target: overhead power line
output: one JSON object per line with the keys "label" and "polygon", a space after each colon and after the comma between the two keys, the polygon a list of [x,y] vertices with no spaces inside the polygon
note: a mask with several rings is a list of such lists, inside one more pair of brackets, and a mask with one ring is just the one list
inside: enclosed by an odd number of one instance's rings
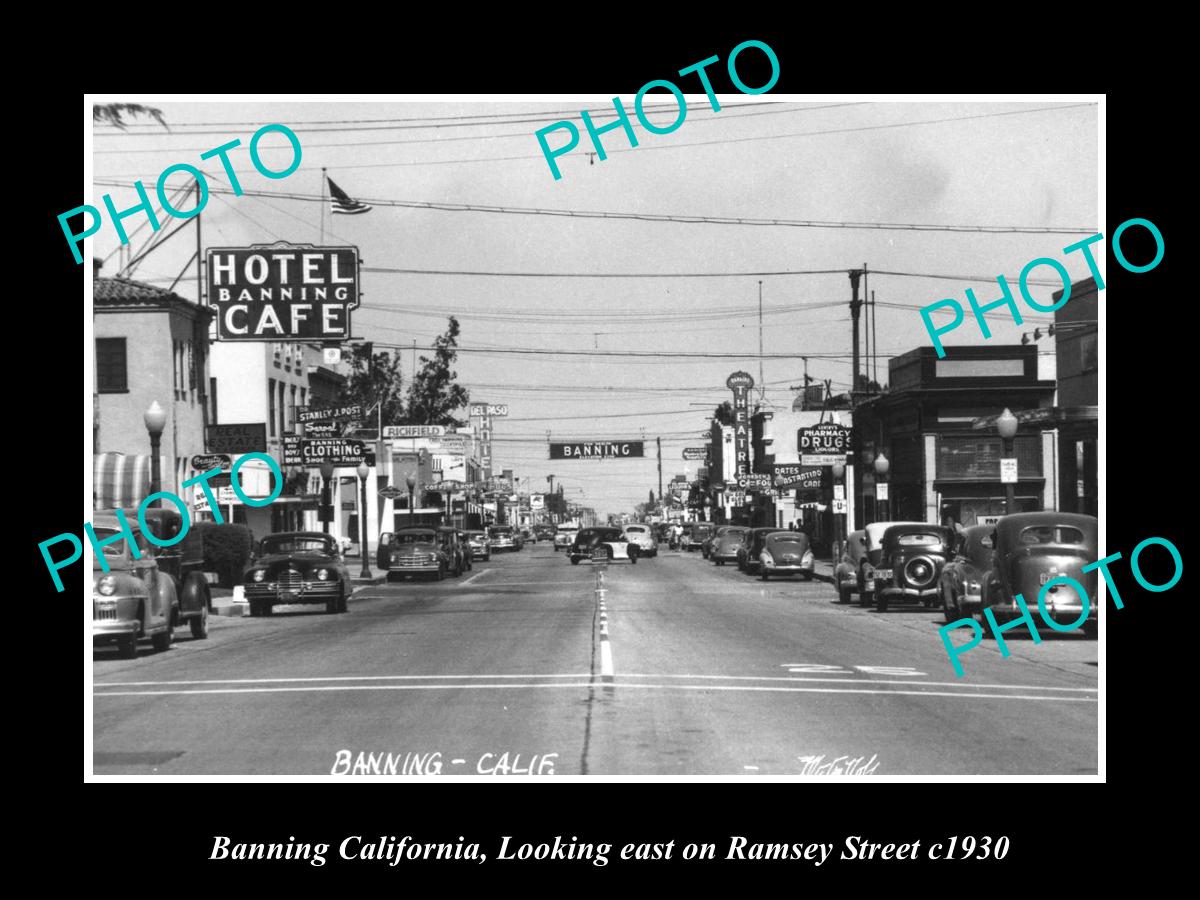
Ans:
{"label": "overhead power line", "polygon": [[[356,197],[361,202],[383,207],[427,209],[449,212],[469,212],[495,214],[538,215],[572,218],[588,218],[699,224],[769,226],[788,227],[926,231],[974,233],[1093,234],[1094,228],[1060,228],[1036,226],[952,225],[905,223],[838,222],[832,221],[637,213],[498,206]],[[254,191],[246,190],[241,196],[293,200],[303,202],[327,203],[328,199],[316,194]],[[134,182],[114,179],[96,179],[95,183],[102,186],[133,187]],[[210,187],[210,193],[235,194],[231,189]],[[833,271],[848,271],[844,269],[823,272],[830,275]]]}

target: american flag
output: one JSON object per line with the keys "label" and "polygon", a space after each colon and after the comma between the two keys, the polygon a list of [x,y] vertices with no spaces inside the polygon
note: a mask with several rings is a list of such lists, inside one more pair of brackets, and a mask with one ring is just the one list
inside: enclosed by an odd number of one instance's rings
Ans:
{"label": "american flag", "polygon": [[355,200],[348,195],[330,179],[327,178],[331,196],[331,210],[333,214],[347,214],[351,215],[364,213],[373,209],[371,205]]}

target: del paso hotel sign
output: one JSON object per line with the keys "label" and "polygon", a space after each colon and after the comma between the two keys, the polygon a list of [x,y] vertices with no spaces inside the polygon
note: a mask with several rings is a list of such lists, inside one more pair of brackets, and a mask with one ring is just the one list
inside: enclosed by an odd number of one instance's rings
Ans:
{"label": "del paso hotel sign", "polygon": [[350,311],[359,305],[359,263],[357,247],[320,247],[279,243],[238,248],[212,248],[207,251],[208,304],[216,309],[217,338],[229,341],[342,341],[351,337]]}
{"label": "del paso hotel sign", "polygon": [[644,442],[640,441],[622,442],[588,441],[571,443],[549,443],[550,459],[600,459],[639,458],[644,456]]}

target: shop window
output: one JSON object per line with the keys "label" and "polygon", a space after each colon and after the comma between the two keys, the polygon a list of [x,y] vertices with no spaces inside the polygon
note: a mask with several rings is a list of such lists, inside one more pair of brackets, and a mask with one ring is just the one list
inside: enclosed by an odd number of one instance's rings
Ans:
{"label": "shop window", "polygon": [[[993,481],[998,481],[1000,476],[1000,460],[1003,454],[1003,441],[998,437],[940,437],[938,441],[937,479]],[[1018,462],[1018,472],[1021,479],[1042,477],[1042,451],[1040,434],[1030,435],[1018,435],[1014,441],[1014,452]]]}
{"label": "shop window", "polygon": [[1098,354],[1097,333],[1094,332],[1082,335],[1079,342],[1081,357],[1081,372],[1089,372],[1098,370]]}
{"label": "shop window", "polygon": [[97,393],[123,393],[128,391],[126,344],[126,338],[98,338],[95,343],[96,353]]}

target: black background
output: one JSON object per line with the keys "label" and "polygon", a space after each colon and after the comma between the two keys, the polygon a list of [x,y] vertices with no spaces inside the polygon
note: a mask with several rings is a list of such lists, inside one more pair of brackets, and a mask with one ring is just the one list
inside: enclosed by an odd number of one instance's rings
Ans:
{"label": "black background", "polygon": [[[36,542],[82,525],[78,410],[90,426],[90,376],[82,372],[83,317],[74,313],[85,273],[72,259],[55,216],[82,203],[79,142],[86,106],[75,84],[43,85],[16,116],[37,124],[13,132],[31,176],[11,171],[10,213],[23,230],[11,239],[10,360],[20,421],[44,452],[10,457],[10,466],[33,470],[10,501],[12,566],[26,559],[30,578],[13,573],[7,600],[32,615],[7,617],[10,640],[28,655],[9,669],[29,676],[10,683],[14,785],[50,796],[9,811],[23,850],[50,872],[73,870],[132,893],[266,882],[274,890],[342,885],[349,876],[399,890],[472,884],[518,887],[547,878],[644,886],[667,874],[670,889],[729,887],[792,892],[816,879],[870,876],[890,887],[912,872],[915,885],[966,891],[1003,884],[1022,891],[1040,869],[1079,889],[1109,864],[1134,869],[1157,864],[1162,821],[1150,801],[1191,769],[1189,747],[1176,730],[1191,725],[1182,662],[1193,638],[1185,578],[1169,593],[1151,594],[1136,586],[1123,562],[1113,566],[1126,608],[1107,607],[1101,735],[1107,738],[1107,786],[1045,782],[864,784],[667,783],[291,784],[82,784],[79,716],[70,700],[80,696],[77,599],[82,593],[80,566],[65,572],[66,592],[50,588]],[[301,40],[312,64],[297,64],[293,48],[271,68],[228,67],[174,59],[124,71],[122,85],[154,92],[183,91],[603,92],[629,101],[641,85],[753,37],[772,45],[783,72],[772,93],[1107,90],[1107,236],[1125,219],[1142,216],[1158,224],[1168,247],[1163,264],[1147,274],[1128,274],[1109,253],[1103,304],[1114,298],[1102,337],[1108,460],[1106,547],[1125,555],[1148,535],[1167,537],[1185,554],[1183,520],[1191,511],[1193,472],[1187,352],[1190,297],[1175,293],[1188,239],[1168,201],[1193,190],[1191,175],[1175,158],[1180,106],[1161,97],[1150,66],[1095,45],[1081,32],[1083,17],[1041,22],[1041,38],[1007,23],[968,39],[954,24],[923,23],[920,40],[907,40],[887,23],[789,21],[653,34],[600,7],[548,12],[547,34],[516,40],[473,19],[474,47],[462,33],[399,24],[399,53],[385,49],[362,22],[338,20],[339,41]],[[214,863],[206,860],[217,833],[243,841],[339,841],[347,835],[411,835],[419,841],[478,840],[491,857],[503,834],[519,842],[568,837],[608,843],[709,841],[724,847],[732,833],[770,842],[841,842],[849,834],[884,842],[931,841],[957,834],[1009,836],[1013,846],[1003,863],[720,863],[513,863],[479,866],[404,863],[393,870],[376,864]],[[100,46],[133,53],[134,33],[97,28],[60,53],[94,62]],[[214,19],[189,25],[203,44],[218,45],[227,26]],[[1131,232],[1123,246],[1129,259],[1148,259],[1154,251]],[[738,61],[745,82],[762,84],[751,50]],[[717,92],[733,91],[720,64],[709,69]],[[1142,569],[1153,582],[1167,580],[1150,552]],[[65,808],[55,795],[78,783]]]}

